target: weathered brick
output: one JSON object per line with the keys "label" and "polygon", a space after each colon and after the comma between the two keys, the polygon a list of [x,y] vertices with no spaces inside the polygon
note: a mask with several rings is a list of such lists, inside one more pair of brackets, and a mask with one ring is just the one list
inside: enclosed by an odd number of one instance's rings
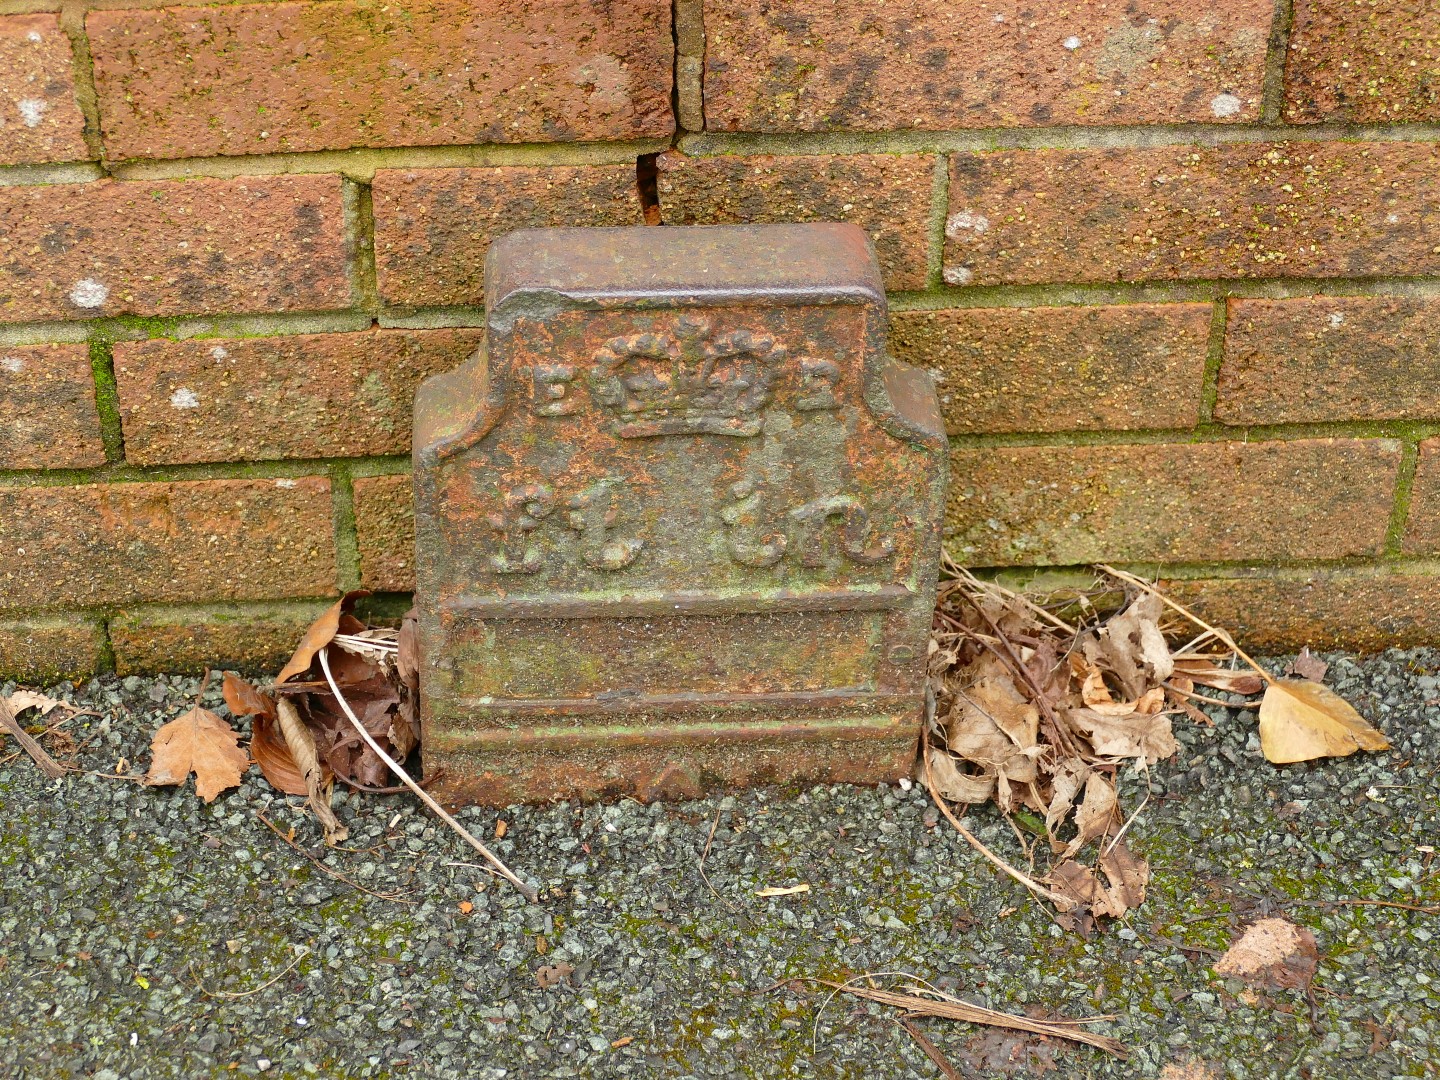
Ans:
{"label": "weathered brick", "polygon": [[360,558],[362,587],[376,591],[410,591],[414,589],[414,526],[411,478],[409,474],[358,478],[353,481],[355,516]]}
{"label": "weathered brick", "polygon": [[71,45],[54,13],[0,16],[0,164],[67,162],[87,159],[89,155],[83,136],[84,120],[76,99],[72,71]]}
{"label": "weathered brick", "polygon": [[643,220],[633,165],[604,165],[401,170],[382,170],[375,174],[372,190],[375,222],[378,288],[387,302],[411,306],[483,303],[483,264],[489,243],[499,235],[521,227],[643,225]]}
{"label": "weathered brick", "polygon": [[23,320],[129,314],[150,315],[225,312],[266,312],[343,307],[351,303],[340,177],[311,175],[149,182],[110,182],[0,187],[0,319]]}
{"label": "weathered brick", "polygon": [[1209,304],[1133,305],[1086,308],[1066,307],[892,312],[890,351],[898,358],[936,374],[948,433],[1181,428],[1198,422],[1211,309]]}
{"label": "weathered brick", "polygon": [[1285,73],[1284,118],[1292,122],[1342,121],[1369,122],[1431,121],[1440,117],[1440,9],[1424,0],[1295,0]]}
{"label": "weathered brick", "polygon": [[1395,440],[1334,439],[1285,442],[953,449],[945,545],[960,562],[971,565],[1065,565],[1104,561],[1233,561],[1259,559],[1337,558],[1379,553],[1383,545],[1401,448]]}
{"label": "weathered brick", "polygon": [[233,480],[0,488],[0,549],[6,553],[0,568],[0,608],[111,605],[152,601],[237,600],[324,596],[334,592],[336,579],[329,479],[311,476],[297,479]]}
{"label": "weathered brick", "polygon": [[670,225],[695,225],[835,221],[850,221],[866,229],[875,245],[888,289],[920,289],[926,286],[929,222],[931,214],[934,158],[926,155],[857,154],[853,155],[689,157],[674,151],[658,157],[658,192],[664,221]]}
{"label": "weathered brick", "polygon": [[409,452],[412,402],[416,385],[425,377],[460,366],[484,336],[480,330],[378,331],[248,339],[123,342],[114,346],[114,365],[128,460],[142,464],[400,454]]}
{"label": "weathered brick", "polygon": [[88,617],[68,615],[48,615],[0,622],[0,679],[46,685],[63,680],[80,681],[98,670],[105,637],[99,621]]}
{"label": "weathered brick", "polygon": [[230,605],[201,610],[166,608],[119,612],[108,622],[117,674],[126,675],[137,672],[177,672],[198,673],[207,668],[273,675],[288,660],[310,623],[321,613],[324,605]]}
{"label": "weathered brick", "polygon": [[807,0],[758,6],[749,0],[705,0],[705,103],[707,127],[713,130],[789,131],[841,129],[869,131],[1062,124],[1126,124],[1257,120],[1267,39],[1273,10],[1270,0],[1123,5],[1090,0],[1018,10],[950,0],[906,0],[838,6],[829,0]]}
{"label": "weathered brick", "polygon": [[1228,277],[1417,275],[1440,272],[1440,146],[1389,141],[1156,147],[1147,149],[1027,150],[956,154],[952,160],[944,274],[950,284],[1131,281]]}
{"label": "weathered brick", "polygon": [[121,158],[164,158],[305,151],[342,147],[569,141],[663,137],[671,133],[670,91],[673,50],[669,0],[588,0],[560,5],[547,0],[411,0],[385,6],[345,0],[327,3],[273,3],[93,12],[87,17],[107,152]]}
{"label": "weathered brick", "polygon": [[1409,514],[1402,540],[1402,550],[1407,554],[1434,555],[1440,552],[1440,439],[1429,439],[1421,443],[1411,495]]}
{"label": "weathered brick", "polygon": [[1223,364],[1219,378],[1215,419],[1228,424],[1296,423],[1337,420],[1440,419],[1440,301],[1392,297],[1315,297],[1289,300],[1231,300]]}
{"label": "weathered brick", "polygon": [[83,343],[0,347],[0,400],[4,401],[5,420],[0,421],[0,469],[81,468],[104,464],[105,456],[99,426],[88,346]]}
{"label": "weathered brick", "polygon": [[1389,647],[1429,646],[1440,637],[1440,577],[1336,570],[1312,572],[1303,576],[1252,576],[1235,578],[1161,581],[1166,593],[1198,614],[1233,633],[1247,648],[1255,650],[1342,649],[1376,651]]}

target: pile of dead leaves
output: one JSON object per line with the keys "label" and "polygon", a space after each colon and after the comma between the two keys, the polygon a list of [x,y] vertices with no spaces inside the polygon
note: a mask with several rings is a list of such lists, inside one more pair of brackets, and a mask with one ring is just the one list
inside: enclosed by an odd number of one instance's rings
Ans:
{"label": "pile of dead leaves", "polygon": [[[1173,721],[1212,723],[1196,704],[1236,705],[1197,691],[1201,688],[1246,696],[1266,691],[1259,708],[1262,748],[1271,762],[1289,762],[1388,747],[1389,743],[1342,699],[1315,680],[1274,678],[1249,659],[1223,630],[1210,626],[1132,575],[1102,567],[1097,592],[1123,594],[1124,602],[1106,618],[1087,604],[1088,616],[1071,622],[1015,593],[950,566],[954,578],[941,586],[930,648],[929,675],[934,704],[924,749],[922,778],[953,824],[990,860],[1055,905],[1061,925],[1087,932],[1097,916],[1120,916],[1143,902],[1150,869],[1124,842],[1130,823],[1118,803],[1116,777],[1123,768],[1145,771],[1177,752]],[[1010,821],[1030,863],[1048,848],[1048,865],[1040,877],[1021,872],[985,848],[965,829],[948,805],[993,802]]]}
{"label": "pile of dead leaves", "polygon": [[[147,779],[151,784],[180,784],[193,771],[197,793],[208,801],[239,782],[252,757],[270,784],[286,794],[305,796],[324,827],[328,844],[345,839],[329,805],[335,780],[362,791],[392,791],[389,765],[369,746],[345,713],[345,705],[392,760],[403,762],[419,743],[418,672],[415,663],[414,620],[408,615],[399,630],[367,626],[353,615],[354,602],[367,593],[353,591],[331,606],[309,628],[295,652],[271,685],[260,688],[233,674],[224,675],[224,701],[235,716],[252,716],[252,736],[248,752],[238,745],[241,735],[214,713],[197,706],[158,730],[153,745],[154,758]],[[322,652],[329,665],[329,679],[320,664]]]}

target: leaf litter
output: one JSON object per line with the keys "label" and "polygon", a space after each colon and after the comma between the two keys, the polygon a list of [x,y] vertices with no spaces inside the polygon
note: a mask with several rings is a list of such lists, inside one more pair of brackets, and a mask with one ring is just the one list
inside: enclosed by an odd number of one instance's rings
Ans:
{"label": "leaf litter", "polygon": [[[1305,652],[1291,665],[1292,678],[1276,678],[1244,654],[1227,632],[1204,621],[1137,576],[1100,565],[1100,590],[1124,594],[1123,604],[1106,616],[1086,600],[1074,623],[995,582],[982,581],[946,559],[929,648],[929,700],[920,776],[950,823],[989,861],[1053,905],[1059,925],[1087,934],[1098,918],[1119,918],[1143,903],[1150,874],[1148,862],[1127,845],[1125,836],[1145,805],[1125,816],[1117,788],[1122,769],[1143,774],[1178,751],[1174,722],[1213,723],[1195,702],[1241,708],[1249,704],[1198,693],[1197,687],[1245,697],[1265,693],[1258,707],[1261,745],[1267,759],[1277,764],[1388,748],[1389,742],[1336,693],[1306,675],[1324,676],[1325,665]],[[992,802],[1011,823],[1031,868],[1022,871],[985,847],[961,821],[969,806]],[[1044,842],[1027,844],[1022,826]],[[1044,869],[1035,871],[1036,857],[1049,853]]]}

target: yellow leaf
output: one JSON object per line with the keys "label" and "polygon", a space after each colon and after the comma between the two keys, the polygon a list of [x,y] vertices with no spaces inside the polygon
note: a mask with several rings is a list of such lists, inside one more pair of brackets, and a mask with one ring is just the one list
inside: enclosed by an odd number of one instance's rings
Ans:
{"label": "yellow leaf", "polygon": [[144,977],[136,974],[135,979],[135,983],[143,989],[148,990],[150,986],[149,981]]}
{"label": "yellow leaf", "polygon": [[1366,722],[1349,703],[1324,685],[1306,680],[1285,679],[1274,682],[1267,688],[1259,710],[1259,732],[1264,755],[1272,763],[1290,763],[1318,758],[1347,756],[1359,749],[1384,750],[1391,746],[1383,734]]}
{"label": "yellow leaf", "polygon": [[810,886],[807,882],[798,885],[787,887],[768,887],[757,890],[755,894],[760,897],[774,897],[792,895],[810,891]]}

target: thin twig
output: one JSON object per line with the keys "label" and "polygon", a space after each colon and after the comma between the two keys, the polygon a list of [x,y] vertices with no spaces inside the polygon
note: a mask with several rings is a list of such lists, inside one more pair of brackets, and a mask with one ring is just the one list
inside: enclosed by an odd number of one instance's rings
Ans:
{"label": "thin twig", "polygon": [[1228,632],[1207,622],[1177,602],[1171,599],[1151,584],[1136,576],[1104,564],[1096,564],[1098,569],[1120,580],[1133,585],[1158,598],[1166,605],[1189,620],[1197,626],[1210,632],[1245,662],[1268,684],[1274,684],[1277,680],[1239,647]]}
{"label": "thin twig", "polygon": [[300,951],[293,961],[284,969],[268,981],[250,990],[243,992],[208,991],[202,986],[191,965],[189,969],[192,977],[201,993],[208,997],[232,1000],[247,997],[260,992],[277,982],[292,970],[305,958],[311,954],[312,950],[307,946],[299,946]]}
{"label": "thin twig", "polygon": [[963,1076],[935,1045],[912,1021],[904,1016],[895,1021],[908,1033],[923,1052],[941,1072],[946,1080],[964,1080]]}
{"label": "thin twig", "polygon": [[66,769],[58,763],[25,731],[9,708],[8,701],[0,695],[0,726],[9,734],[15,738],[26,753],[49,779],[56,780],[65,774]]}
{"label": "thin twig", "polygon": [[698,869],[700,876],[714,896],[732,910],[735,910],[733,905],[724,899],[714,887],[705,871],[705,863],[711,848],[720,818],[721,810],[718,806],[698,864]]}
{"label": "thin twig", "polygon": [[1221,699],[1182,690],[1167,682],[1163,682],[1162,685],[1169,691],[1186,698],[1208,704],[1242,710],[1253,710],[1259,708],[1259,703],[1247,701],[1238,703],[1227,702]]}
{"label": "thin twig", "polygon": [[[409,790],[404,784],[399,785],[380,787],[374,787],[362,784],[341,774],[335,773],[335,779],[352,789],[365,794],[386,795],[398,794]],[[445,775],[446,770],[442,767],[417,782],[422,788],[427,788]]]}
{"label": "thin twig", "polygon": [[930,764],[930,748],[928,738],[923,741],[923,758],[927,789],[933,800],[952,825],[973,848],[995,866],[1031,891],[1051,901],[1062,911],[1069,910],[1075,906],[1074,901],[1048,889],[1013,867],[992,852],[957,819],[937,790],[933,780]]}
{"label": "thin twig", "polygon": [[399,763],[383,750],[357,718],[335,682],[328,663],[328,646],[317,653],[324,674],[331,690],[346,716],[369,747],[427,806],[482,856],[531,903],[539,903],[537,891],[518,877],[496,856],[458,822],[431,796],[406,773]]}
{"label": "thin twig", "polygon": [[315,867],[331,877],[364,893],[386,901],[408,904],[415,904],[413,900],[406,899],[398,895],[375,892],[361,885],[341,872],[327,866],[281,831],[263,812],[257,810],[255,815],[284,842],[311,862]]}
{"label": "thin twig", "polygon": [[843,984],[817,978],[812,980],[845,993],[904,1009],[913,1014],[941,1017],[1075,1041],[1098,1048],[1123,1059],[1129,1052],[1119,1040],[1080,1029],[1077,1024],[1113,1020],[1112,1016],[1096,1017],[1060,1022],[1042,1021],[974,1005],[949,995],[932,991],[941,1000],[933,1000],[915,993],[904,993],[852,985],[853,981]]}

